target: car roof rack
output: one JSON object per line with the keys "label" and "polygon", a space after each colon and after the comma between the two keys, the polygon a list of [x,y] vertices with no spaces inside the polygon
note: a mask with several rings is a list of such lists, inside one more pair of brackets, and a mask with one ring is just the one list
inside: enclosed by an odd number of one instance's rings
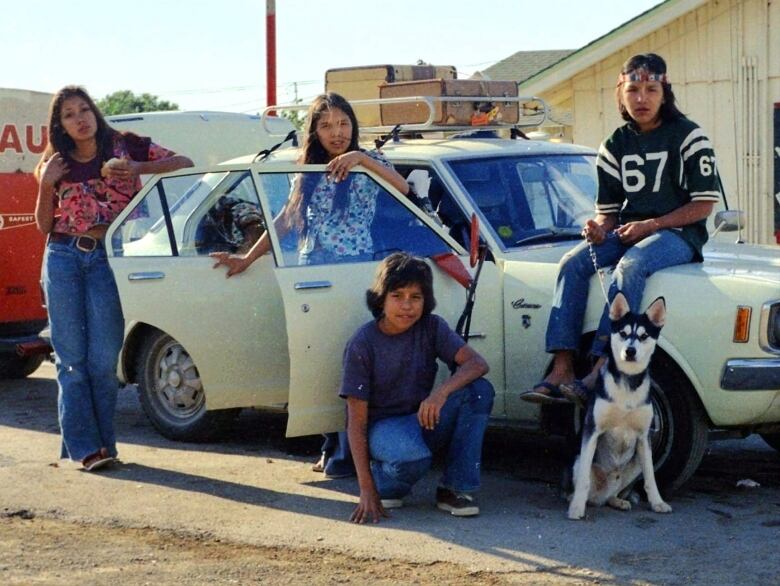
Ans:
{"label": "car roof rack", "polygon": [[[425,122],[394,125],[360,126],[361,135],[415,134],[416,135],[433,132],[440,133],[460,133],[467,131],[513,129],[522,133],[521,129],[541,126],[547,119],[549,111],[548,105],[542,98],[535,96],[404,96],[406,97],[383,98],[360,100],[349,100],[352,107],[361,106],[397,104],[409,103],[426,105],[428,109],[428,117]],[[467,102],[476,103],[492,102],[505,104],[515,102],[519,104],[519,119],[517,123],[510,123],[493,122],[481,125],[470,125],[438,124],[434,123],[437,104]],[[269,106],[262,113],[261,122],[265,131],[274,136],[266,123],[267,117],[280,110],[294,111],[307,110],[310,105],[300,103]]]}

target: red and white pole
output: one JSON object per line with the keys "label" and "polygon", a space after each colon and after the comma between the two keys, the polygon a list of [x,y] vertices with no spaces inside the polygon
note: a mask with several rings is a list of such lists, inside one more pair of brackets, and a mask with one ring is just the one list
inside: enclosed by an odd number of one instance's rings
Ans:
{"label": "red and white pole", "polygon": [[266,73],[267,95],[267,106],[275,105],[277,103],[276,88],[276,33],[275,10],[275,0],[266,0]]}

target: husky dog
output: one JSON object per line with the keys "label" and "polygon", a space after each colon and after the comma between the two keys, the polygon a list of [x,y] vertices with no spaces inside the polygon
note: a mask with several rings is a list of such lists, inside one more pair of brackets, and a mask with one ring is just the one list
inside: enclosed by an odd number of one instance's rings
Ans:
{"label": "husky dog", "polygon": [[665,319],[666,308],[664,298],[658,297],[641,316],[631,313],[625,296],[619,292],[610,306],[611,333],[606,362],[602,368],[595,391],[588,402],[583,428],[580,453],[573,466],[574,492],[569,505],[568,516],[571,520],[585,517],[586,503],[601,505],[605,503],[617,509],[629,510],[632,503],[617,496],[635,481],[641,473],[644,478],[644,486],[650,505],[655,512],[668,513],[672,510],[659,493],[656,483],[648,434],[653,415],[649,395],[650,389],[649,364]]}

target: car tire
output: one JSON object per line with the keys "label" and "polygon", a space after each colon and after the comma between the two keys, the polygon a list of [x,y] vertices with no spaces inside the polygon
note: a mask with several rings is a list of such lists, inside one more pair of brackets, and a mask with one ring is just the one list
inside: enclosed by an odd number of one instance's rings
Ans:
{"label": "car tire", "polygon": [[25,378],[35,372],[42,363],[45,357],[43,353],[25,357],[13,355],[4,355],[0,356],[0,379],[18,379]]}
{"label": "car tire", "polygon": [[765,434],[760,434],[765,443],[774,449],[780,452],[780,433],[763,433]]}
{"label": "car tire", "polygon": [[651,367],[652,382],[651,399],[654,410],[654,417],[651,426],[651,441],[657,483],[662,490],[673,492],[678,489],[695,473],[706,451],[708,440],[708,421],[703,407],[695,391],[684,374],[674,362],[666,356],[656,354]]}
{"label": "car tire", "polygon": [[202,442],[216,440],[233,421],[241,409],[206,411],[205,394],[197,367],[185,348],[175,339],[161,331],[153,331],[142,342],[137,357],[136,368],[139,400],[145,413],[157,430],[165,437],[177,441]]}

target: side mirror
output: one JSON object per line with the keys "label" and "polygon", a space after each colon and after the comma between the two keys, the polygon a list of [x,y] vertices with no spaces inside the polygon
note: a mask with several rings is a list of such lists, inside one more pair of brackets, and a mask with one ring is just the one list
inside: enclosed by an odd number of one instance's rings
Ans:
{"label": "side mirror", "polygon": [[470,226],[470,256],[469,258],[472,269],[476,266],[479,259],[479,220],[474,212],[471,217]]}
{"label": "side mirror", "polygon": [[738,231],[738,234],[736,242],[741,244],[741,229],[745,223],[745,214],[740,210],[723,210],[716,213],[714,220],[715,230],[710,234],[710,238],[712,238],[720,232]]}
{"label": "side mirror", "polygon": [[728,232],[736,231],[745,225],[745,215],[743,211],[739,210],[723,210],[716,213],[714,220],[714,224],[716,229],[713,235],[719,231]]}

